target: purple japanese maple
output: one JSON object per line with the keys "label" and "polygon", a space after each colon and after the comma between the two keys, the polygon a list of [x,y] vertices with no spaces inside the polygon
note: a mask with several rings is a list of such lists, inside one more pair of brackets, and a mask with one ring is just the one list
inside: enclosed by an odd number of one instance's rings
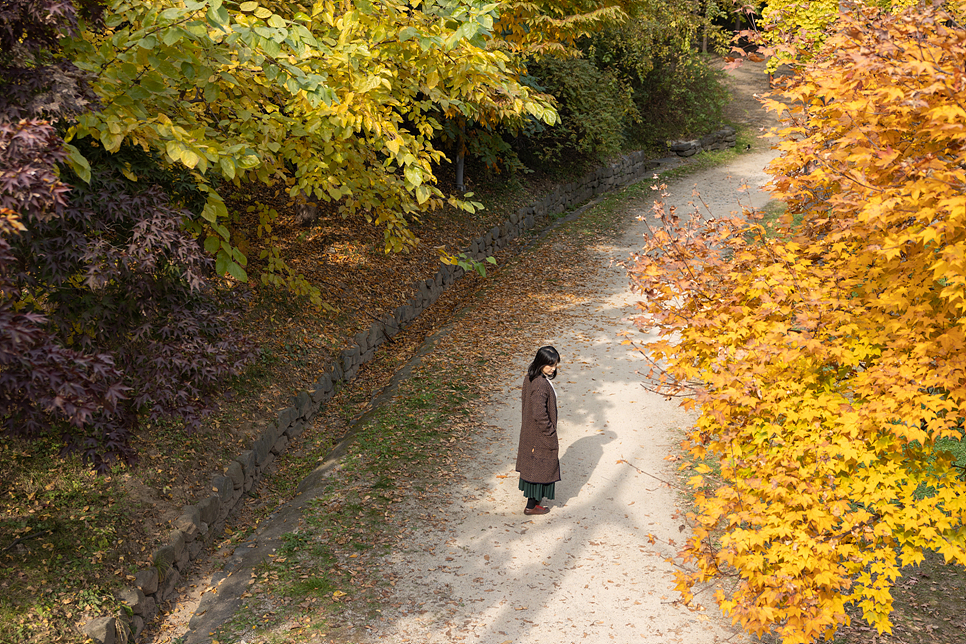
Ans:
{"label": "purple japanese maple", "polygon": [[[142,151],[125,151],[143,167],[142,179],[135,184],[119,172],[123,161],[88,145],[93,170],[90,183],[79,181],[61,163],[67,157],[58,130],[78,114],[98,106],[82,72],[60,55],[59,38],[76,33],[78,11],[95,25],[101,8],[95,3],[75,4],[59,1],[1,0],[0,5],[0,422],[4,430],[30,439],[52,433],[61,436],[68,451],[79,451],[101,472],[116,460],[134,461],[129,438],[144,419],[175,418],[184,421],[188,430],[198,426],[225,377],[238,373],[253,352],[250,344],[233,329],[230,302],[214,285],[211,260],[182,225],[191,212],[173,204],[172,196],[150,179],[166,180],[171,173]],[[177,204],[190,201],[179,194]]]}

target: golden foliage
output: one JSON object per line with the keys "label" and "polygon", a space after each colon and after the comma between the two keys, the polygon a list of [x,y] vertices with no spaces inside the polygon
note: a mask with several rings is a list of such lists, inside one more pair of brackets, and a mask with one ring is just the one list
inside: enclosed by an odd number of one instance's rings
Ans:
{"label": "golden foliage", "polygon": [[660,212],[666,228],[657,231],[633,267],[632,279],[643,294],[641,326],[658,326],[662,338],[650,346],[650,355],[665,368],[654,371],[667,389],[691,391],[702,415],[685,446],[694,458],[721,461],[721,484],[697,490],[694,533],[684,552],[695,572],[681,575],[678,588],[689,598],[692,585],[724,573],[737,576],[736,591],[717,600],[732,618],[753,633],[775,630],[785,643],[810,642],[848,620],[844,607],[851,604],[882,632],[890,631],[891,587],[902,566],[920,561],[926,548],[941,553],[949,563],[966,564],[966,486],[945,444],[962,440],[966,381],[966,115],[966,28],[934,5],[891,14],[849,3],[821,49],[781,93],[794,106],[782,132],[781,157],[771,165],[775,195],[789,206],[777,236],[768,236],[758,217],[678,221],[674,213]]}
{"label": "golden foliage", "polygon": [[[286,185],[291,196],[310,194],[317,200],[338,203],[343,214],[360,216],[385,228],[385,250],[399,251],[418,242],[409,224],[423,212],[447,203],[472,211],[481,204],[444,194],[437,186],[433,168],[444,158],[433,138],[441,127],[439,116],[467,118],[486,125],[531,118],[553,125],[557,117],[549,99],[519,84],[510,55],[489,46],[497,7],[455,0],[424,4],[399,0],[324,0],[303,4],[272,3],[271,8],[254,1],[226,4],[221,0],[115,0],[109,4],[103,27],[91,26],[81,37],[64,40],[65,50],[81,69],[90,72],[102,109],[82,115],[67,136],[91,138],[111,152],[128,142],[156,151],[165,163],[190,168],[209,202],[190,227],[216,256],[218,272],[244,279],[244,257],[231,239],[227,225],[231,219],[217,187],[222,182]],[[84,161],[75,155],[69,159],[80,175]]]}
{"label": "golden foliage", "polygon": [[[620,21],[627,17],[621,2],[610,0],[589,3],[578,0],[506,0],[500,3],[500,17],[497,23],[496,32],[502,35],[500,45],[522,55],[539,57],[548,54],[574,54],[576,41],[579,37],[590,35],[594,29],[609,21]],[[640,4],[632,0],[625,4]]]}
{"label": "golden foliage", "polygon": [[[767,0],[761,10],[762,20],[761,40],[771,46],[765,49],[767,54],[772,56],[767,67],[770,72],[775,71],[783,63],[794,64],[804,62],[824,43],[826,35],[843,10],[849,10],[837,0]],[[920,0],[863,0],[863,4],[885,10],[899,10],[919,4]]]}

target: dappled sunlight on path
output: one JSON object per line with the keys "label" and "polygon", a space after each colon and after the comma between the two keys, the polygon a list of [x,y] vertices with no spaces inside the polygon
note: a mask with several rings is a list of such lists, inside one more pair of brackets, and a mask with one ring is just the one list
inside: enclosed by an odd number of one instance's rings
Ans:
{"label": "dappled sunlight on path", "polygon": [[[628,230],[622,241],[598,250],[591,267],[594,298],[563,329],[546,327],[544,336],[532,337],[532,348],[551,343],[562,353],[563,363],[557,381],[562,477],[548,515],[527,518],[514,467],[519,420],[519,388],[529,355],[506,364],[464,465],[465,483],[452,486],[449,505],[439,508],[440,521],[413,527],[403,540],[408,548],[393,555],[391,566],[398,582],[382,623],[373,625],[372,642],[477,642],[481,644],[530,644],[570,642],[651,642],[691,644],[750,641],[719,614],[709,591],[698,595],[693,606],[684,607],[673,590],[674,558],[687,536],[676,472],[667,459],[693,420],[676,402],[646,391],[641,384],[649,364],[621,342],[620,331],[630,331],[637,341],[647,339],[630,324],[636,296],[630,292],[624,272],[616,264],[638,248],[645,227],[628,212]],[[737,208],[739,186],[749,184],[752,191],[739,198],[747,205],[762,206],[768,197],[757,193],[770,153],[741,156],[733,166],[697,174],[672,185],[672,195],[682,209],[692,199],[691,188],[697,182],[708,204],[725,216]]]}

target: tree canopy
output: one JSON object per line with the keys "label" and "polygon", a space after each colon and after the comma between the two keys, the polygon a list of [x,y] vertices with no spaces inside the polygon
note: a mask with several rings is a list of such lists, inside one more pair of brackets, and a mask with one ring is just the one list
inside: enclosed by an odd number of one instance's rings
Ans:
{"label": "tree canopy", "polygon": [[[755,36],[755,40],[768,46],[762,52],[769,56],[768,69],[773,72],[782,64],[796,65],[808,59],[817,48],[821,46],[831,26],[840,16],[840,3],[836,0],[766,0],[761,7],[761,32]],[[902,9],[919,4],[920,0],[865,0],[856,6],[867,6],[884,10]]]}
{"label": "tree canopy", "polygon": [[[220,182],[287,182],[292,196],[304,191],[321,200],[337,201],[346,215],[360,214],[385,227],[386,250],[398,250],[415,241],[407,221],[425,208],[439,205],[444,197],[434,183],[433,166],[442,156],[432,142],[442,116],[458,115],[484,123],[531,116],[553,124],[555,114],[549,99],[519,85],[507,54],[488,47],[498,5],[460,0],[357,2],[323,1],[310,5],[264,2],[225,3],[220,0],[153,2],[123,0],[111,3],[103,28],[91,26],[65,48],[78,66],[96,76],[92,86],[102,102],[102,109],[84,114],[71,129],[70,137],[91,137],[112,152],[126,142],[159,152],[166,162],[190,168],[209,197],[192,230],[206,235],[206,248],[217,255],[218,270],[244,279],[244,257],[233,244],[224,221],[229,217],[218,189]],[[471,202],[449,198],[450,203],[473,209]]]}
{"label": "tree canopy", "polygon": [[[619,151],[635,111],[623,78],[582,61],[583,79],[557,77],[559,87],[576,87],[575,94],[553,97],[525,69],[541,56],[575,57],[591,32],[609,22],[649,14],[650,2],[598,0],[484,2],[475,0],[323,0],[306,4],[223,0],[11,0],[0,13],[0,267],[0,419],[8,430],[31,438],[53,433],[104,471],[117,458],[133,460],[128,437],[142,422],[165,416],[198,427],[217,389],[252,357],[251,346],[236,326],[231,299],[251,291],[239,287],[253,267],[242,250],[254,234],[270,236],[258,249],[258,277],[269,286],[282,285],[323,305],[320,289],[288,266],[271,229],[279,210],[254,198],[242,206],[258,215],[257,224],[226,206],[225,195],[256,194],[261,184],[294,200],[331,201],[333,211],[383,227],[382,251],[403,251],[418,243],[412,224],[425,212],[445,204],[473,212],[481,205],[436,183],[455,131],[477,129],[476,148],[494,158],[513,149],[501,136],[532,135],[560,122],[556,105],[570,101],[571,129],[560,128],[560,157],[574,149],[593,160]],[[595,77],[607,82],[606,119],[578,106],[594,106]],[[595,132],[595,137],[569,136],[568,131]]]}
{"label": "tree canopy", "polygon": [[[656,232],[632,269],[632,279],[643,295],[641,326],[659,328],[662,338],[650,347],[662,368],[653,372],[670,391],[690,392],[701,417],[685,444],[698,468],[694,532],[684,551],[695,571],[680,576],[679,587],[688,598],[694,584],[723,573],[737,578],[734,594],[717,596],[724,611],[752,633],[774,629],[785,643],[814,641],[848,620],[845,606],[852,605],[881,632],[890,631],[891,588],[902,566],[922,561],[924,549],[940,553],[948,563],[966,564],[966,481],[949,448],[962,441],[966,385],[966,141],[966,27],[937,4],[890,12],[849,3],[834,22],[823,46],[779,94],[792,108],[782,131],[781,156],[771,166],[775,195],[789,207],[783,225],[776,232],[762,226],[758,216],[678,219],[674,213],[662,213],[665,229]],[[720,477],[704,460],[721,461]]]}
{"label": "tree canopy", "polygon": [[[129,146],[114,155],[91,149],[88,156],[97,161],[82,180],[60,165],[69,158],[58,129],[99,106],[86,75],[64,56],[59,45],[65,36],[78,33],[78,16],[95,25],[99,20],[98,5],[83,7],[80,13],[69,2],[10,2],[0,16],[0,169],[0,423],[7,432],[29,438],[51,435],[61,438],[65,451],[79,452],[102,472],[119,458],[132,461],[129,437],[142,419],[176,417],[193,428],[210,407],[211,390],[227,375],[235,374],[251,353],[247,341],[230,327],[231,316],[221,307],[210,281],[212,263],[183,225],[196,185],[160,168],[155,158]],[[72,149],[75,167],[82,160],[76,147]]]}

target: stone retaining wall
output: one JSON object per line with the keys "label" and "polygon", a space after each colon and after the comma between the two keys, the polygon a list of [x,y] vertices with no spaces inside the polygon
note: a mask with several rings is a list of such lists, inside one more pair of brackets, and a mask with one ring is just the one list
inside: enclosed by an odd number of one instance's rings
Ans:
{"label": "stone retaining wall", "polygon": [[669,150],[680,157],[688,157],[702,151],[711,151],[724,149],[734,147],[736,142],[736,131],[732,128],[726,127],[718,130],[698,139],[673,141],[669,143]]}
{"label": "stone retaining wall", "polygon": [[[225,521],[270,464],[298,437],[333,394],[337,385],[351,380],[362,365],[374,357],[376,349],[428,308],[465,273],[462,268],[442,264],[435,276],[413,285],[414,296],[355,336],[353,346],[341,352],[337,360],[327,366],[319,379],[306,390],[300,391],[251,445],[211,478],[211,495],[183,508],[183,513],[176,519],[164,545],[153,553],[154,566],[137,572],[133,587],[120,592],[119,599],[125,607],[118,615],[98,617],[84,626],[84,633],[100,644],[124,644],[133,641],[158,612],[160,604],[177,596],[179,583],[188,566],[223,529]],[[645,178],[661,165],[659,161],[645,159],[643,152],[633,152],[589,173],[580,180],[561,186],[540,200],[513,213],[505,222],[472,241],[464,251],[471,258],[481,260],[496,253],[521,234],[547,224],[551,217],[605,193]],[[721,149],[735,145],[735,131],[729,126],[696,141],[673,142],[670,149],[680,156],[690,156],[702,149]]]}

